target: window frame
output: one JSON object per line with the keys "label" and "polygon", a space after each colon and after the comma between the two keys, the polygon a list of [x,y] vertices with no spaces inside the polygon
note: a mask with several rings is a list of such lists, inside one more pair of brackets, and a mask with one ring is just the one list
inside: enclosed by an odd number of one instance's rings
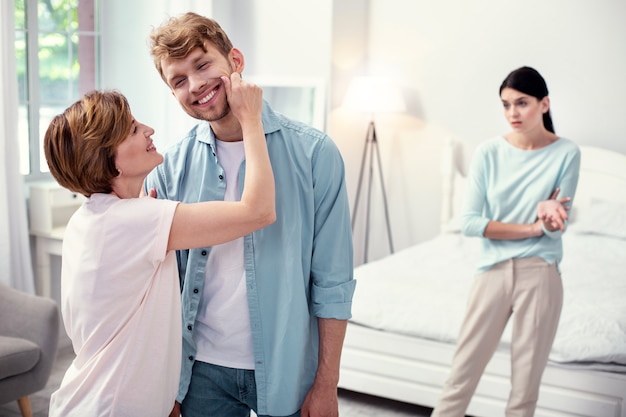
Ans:
{"label": "window frame", "polygon": [[[26,120],[27,126],[25,134],[28,138],[28,151],[29,173],[22,174],[26,183],[52,180],[50,172],[41,170],[41,165],[45,158],[40,143],[43,139],[44,132],[40,127],[40,115],[42,108],[40,75],[39,40],[41,35],[47,33],[55,33],[41,29],[39,23],[39,0],[23,0],[25,19],[23,29],[15,29],[16,33],[23,30],[26,53],[25,97],[24,102],[20,102],[17,106],[25,105],[27,115]],[[92,37],[94,48],[94,64],[89,67],[93,69],[94,88],[99,88],[101,83],[100,79],[101,67],[101,28],[100,23],[101,11],[100,0],[76,0],[79,1],[93,1],[93,30],[70,29],[65,32],[70,40],[72,36],[78,36],[81,40],[86,34]],[[79,58],[78,48],[72,52]],[[73,100],[67,100],[66,106],[70,105]],[[78,94],[83,95],[79,90]],[[76,7],[80,7],[77,2]],[[20,160],[24,156],[20,155]]]}

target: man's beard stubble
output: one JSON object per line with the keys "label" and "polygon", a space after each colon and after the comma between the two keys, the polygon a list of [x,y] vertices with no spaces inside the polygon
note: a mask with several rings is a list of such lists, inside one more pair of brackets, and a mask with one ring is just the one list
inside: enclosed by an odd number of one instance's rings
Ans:
{"label": "man's beard stubble", "polygon": [[199,120],[211,122],[218,121],[222,119],[227,116],[230,112],[230,107],[227,101],[222,107],[213,111],[207,115],[206,113],[192,110],[189,115]]}

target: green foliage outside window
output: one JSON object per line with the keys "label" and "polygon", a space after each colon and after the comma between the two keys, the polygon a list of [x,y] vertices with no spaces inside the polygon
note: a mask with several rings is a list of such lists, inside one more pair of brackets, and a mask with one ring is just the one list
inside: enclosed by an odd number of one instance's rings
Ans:
{"label": "green foliage outside window", "polygon": [[78,0],[39,0],[37,4],[37,34],[27,30],[25,0],[15,0],[16,50],[16,59],[20,98],[20,103],[24,102],[27,96],[26,89],[27,82],[26,77],[28,72],[27,63],[27,36],[38,36],[38,52],[39,82],[42,93],[41,98],[41,103],[65,103],[76,98],[78,78],[80,68],[77,54],[79,38],[76,34],[79,28],[78,21]]}
{"label": "green foliage outside window", "polygon": [[20,147],[20,171],[35,180],[49,171],[43,157],[42,138],[50,120],[84,93],[98,87],[98,41],[99,35],[97,31],[98,0],[14,0],[16,70],[18,79],[19,115],[18,132]]}

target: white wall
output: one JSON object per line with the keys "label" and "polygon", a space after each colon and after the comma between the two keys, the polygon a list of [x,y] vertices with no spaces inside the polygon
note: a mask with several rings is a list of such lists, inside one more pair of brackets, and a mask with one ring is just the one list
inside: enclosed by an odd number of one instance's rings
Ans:
{"label": "white wall", "polygon": [[431,123],[446,126],[454,135],[476,142],[508,128],[499,113],[498,87],[508,72],[522,65],[531,65],[543,74],[549,86],[557,132],[582,144],[595,144],[626,153],[626,141],[619,139],[624,129],[616,123],[625,114],[626,70],[626,3],[622,0],[528,0],[522,3],[496,0],[444,0],[436,2],[411,2],[400,0],[372,1],[372,59],[391,65],[421,99],[424,119]]}
{"label": "white wall", "polygon": [[[160,149],[176,141],[193,122],[180,110],[153,67],[145,42],[150,29],[169,15],[191,10],[216,18],[246,57],[245,76],[316,77],[332,80],[328,130],[345,157],[349,197],[354,200],[362,147],[368,119],[343,112],[338,106],[351,76],[368,69],[373,73],[393,76],[403,87],[409,110],[403,115],[376,118],[396,250],[433,237],[438,231],[440,203],[440,152],[443,139],[452,135],[472,145],[507,130],[497,95],[499,84],[509,71],[523,65],[535,66],[546,78],[551,94],[556,132],[581,144],[593,144],[626,153],[626,143],[620,121],[626,113],[626,50],[623,43],[626,38],[626,3],[622,0],[531,0],[521,3],[508,0],[441,0],[437,2],[398,0],[309,0],[296,2],[285,0],[177,0],[137,1],[107,0],[103,5],[103,86],[118,88],[128,96],[136,118],[156,128],[155,140]],[[375,188],[370,260],[387,254],[380,192]],[[360,263],[363,239],[361,222],[355,232],[355,260]]]}
{"label": "white wall", "polygon": [[297,1],[279,0],[214,0],[215,17],[228,34],[234,45],[244,53],[246,64],[244,75],[255,76],[321,78],[328,79],[330,74],[331,26],[331,18],[332,0],[301,0]]}
{"label": "white wall", "polygon": [[[490,137],[507,131],[498,96],[499,85],[510,71],[522,65],[534,66],[545,77],[550,91],[553,117],[557,133],[585,145],[590,144],[626,153],[626,143],[623,122],[626,111],[626,46],[626,3],[622,0],[529,0],[520,3],[508,0],[443,0],[437,1],[369,0],[369,56],[371,73],[394,76],[403,86],[410,110],[400,118],[381,120],[379,132],[395,242],[398,249],[427,239],[437,234],[440,196],[440,151],[442,142],[448,135],[466,141],[472,146]],[[349,150],[348,182],[352,197],[356,186],[360,147],[365,127],[344,116],[335,108],[331,127],[344,149]],[[378,230],[371,237],[371,259],[387,254],[383,225],[382,205],[378,203],[376,217]],[[355,232],[355,247],[362,238]]]}
{"label": "white wall", "polygon": [[311,0],[300,2],[277,0],[107,0],[102,2],[102,88],[117,88],[127,96],[136,119],[155,128],[154,140],[161,151],[179,139],[195,122],[183,112],[159,76],[152,62],[147,44],[150,30],[170,16],[192,11],[216,19],[227,33],[234,45],[244,53],[246,64],[243,76],[266,75],[292,77],[314,77],[327,80],[330,73],[330,51],[331,41],[330,18],[331,0]]}
{"label": "white wall", "polygon": [[149,32],[169,17],[183,13],[189,10],[212,17],[213,2],[209,0],[143,0],[139,1],[117,0],[107,0],[101,2],[102,15],[101,26],[102,33],[101,37],[102,67],[101,80],[102,88],[118,89],[127,96],[135,118],[155,129],[154,139],[158,149],[162,150],[181,137],[183,133],[193,124],[193,120],[184,113],[163,82],[153,64],[148,47]]}

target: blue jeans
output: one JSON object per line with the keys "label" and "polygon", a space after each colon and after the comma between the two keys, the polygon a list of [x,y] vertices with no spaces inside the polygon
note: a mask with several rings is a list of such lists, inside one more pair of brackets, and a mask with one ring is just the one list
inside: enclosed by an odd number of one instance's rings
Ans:
{"label": "blue jeans", "polygon": [[[187,394],[181,406],[182,417],[249,417],[252,409],[256,414],[257,406],[257,400],[255,375],[253,370],[235,369],[196,361],[193,366],[192,374]],[[299,411],[288,417],[300,417]],[[270,417],[272,416],[260,415],[257,417]]]}

